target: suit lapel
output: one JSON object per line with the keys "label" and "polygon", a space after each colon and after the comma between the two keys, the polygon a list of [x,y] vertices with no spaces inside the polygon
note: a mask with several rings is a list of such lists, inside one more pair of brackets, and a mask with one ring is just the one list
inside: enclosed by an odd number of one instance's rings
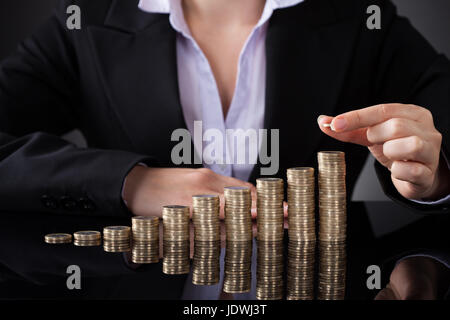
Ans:
{"label": "suit lapel", "polygon": [[[265,128],[270,129],[280,129],[280,161],[282,165],[278,174],[284,177],[286,168],[294,166],[315,164],[315,152],[322,134],[317,126],[316,120],[319,115],[324,114],[332,115],[337,105],[340,91],[345,79],[345,73],[350,59],[353,40],[355,35],[350,33],[352,29],[347,21],[340,21],[330,0],[307,0],[295,7],[275,11],[270,21],[266,41],[267,71],[266,85]],[[253,170],[250,181],[254,181],[260,174],[260,163]]]}
{"label": "suit lapel", "polygon": [[123,128],[138,151],[154,155],[164,165],[170,165],[171,135],[174,130],[180,128],[186,128],[179,97],[176,56],[176,33],[170,26],[168,15],[144,13],[138,9],[136,0],[115,0],[105,21],[107,28],[101,27],[89,27],[89,34],[100,76],[111,104]]}

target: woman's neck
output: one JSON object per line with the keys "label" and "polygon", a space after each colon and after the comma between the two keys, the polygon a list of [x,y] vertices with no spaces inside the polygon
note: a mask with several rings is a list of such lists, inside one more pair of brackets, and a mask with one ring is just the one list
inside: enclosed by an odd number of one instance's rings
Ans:
{"label": "woman's neck", "polygon": [[184,13],[186,20],[201,22],[201,24],[222,25],[239,25],[254,26],[259,20],[265,5],[266,0],[182,0]]}

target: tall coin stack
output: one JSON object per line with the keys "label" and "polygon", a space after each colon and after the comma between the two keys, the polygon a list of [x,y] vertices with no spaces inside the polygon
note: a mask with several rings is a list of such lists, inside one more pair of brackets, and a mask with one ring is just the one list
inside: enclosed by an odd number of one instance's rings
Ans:
{"label": "tall coin stack", "polygon": [[346,268],[346,248],[345,244],[346,236],[346,184],[345,180],[346,172],[345,155],[343,152],[331,151],[318,152],[319,177],[318,175],[319,187],[319,249],[320,255],[319,272],[318,299],[325,300],[340,300],[344,298],[345,294]]}
{"label": "tall coin stack", "polygon": [[284,213],[283,209],[284,191],[283,179],[273,178],[261,178],[257,180],[257,246],[257,273],[256,298],[260,300],[274,300],[283,298],[283,267],[284,269],[283,261]]}
{"label": "tall coin stack", "polygon": [[98,231],[79,231],[74,233],[73,238],[74,236],[74,245],[77,246],[87,247],[88,246],[99,246],[101,243],[101,233]]}
{"label": "tall coin stack", "polygon": [[224,187],[225,205],[226,246],[224,285],[223,291],[227,293],[238,293],[249,292],[251,289],[251,273],[252,251],[252,239],[253,241],[251,209],[252,201],[250,188],[245,187]]}
{"label": "tall coin stack", "polygon": [[192,283],[198,285],[210,285],[217,284],[220,279],[220,252],[221,248],[220,241],[220,201],[218,195],[193,195],[193,213],[192,217],[194,226],[194,247],[193,274]]}
{"label": "tall coin stack", "polygon": [[315,201],[314,190],[315,182],[314,169],[307,167],[300,167],[287,169],[288,191],[288,218],[289,228],[288,233],[289,237],[288,252],[287,285],[287,300],[310,300],[314,299],[314,284],[315,242],[316,238],[315,229]]}
{"label": "tall coin stack", "polygon": [[141,264],[154,263],[159,262],[159,217],[138,216],[132,217],[132,262]]}
{"label": "tall coin stack", "polygon": [[111,226],[103,228],[103,245],[104,251],[109,252],[126,252],[131,250],[130,242],[131,242],[130,236],[131,232],[131,228],[128,226]]}
{"label": "tall coin stack", "polygon": [[163,270],[164,274],[187,274],[190,270],[190,251],[189,228],[189,206],[169,205],[163,207]]}

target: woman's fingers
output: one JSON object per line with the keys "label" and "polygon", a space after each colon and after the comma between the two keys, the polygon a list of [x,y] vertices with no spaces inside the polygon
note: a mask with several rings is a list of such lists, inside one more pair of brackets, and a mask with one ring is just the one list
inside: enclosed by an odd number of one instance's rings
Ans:
{"label": "woman's fingers", "polygon": [[410,136],[416,136],[421,135],[423,130],[420,129],[416,121],[410,119],[402,118],[393,118],[386,121],[371,127],[367,128],[367,138],[370,143],[375,144],[382,144],[387,141]]}
{"label": "woman's fingers", "polygon": [[383,144],[383,154],[392,161],[408,161],[419,162],[424,164],[430,167],[430,169],[435,170],[434,166],[436,161],[435,150],[432,149],[432,145],[427,143],[421,138],[417,136],[408,136],[410,137],[401,138],[388,141]]}
{"label": "woman's fingers", "polygon": [[393,178],[419,186],[426,186],[430,185],[432,181],[430,181],[433,177],[432,171],[428,167],[421,163],[409,161],[393,161],[391,168],[391,174]]}

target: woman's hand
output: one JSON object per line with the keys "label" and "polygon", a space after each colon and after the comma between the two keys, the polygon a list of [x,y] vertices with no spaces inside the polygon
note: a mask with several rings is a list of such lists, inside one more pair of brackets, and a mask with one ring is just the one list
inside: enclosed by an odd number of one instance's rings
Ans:
{"label": "woman's hand", "polygon": [[[149,168],[141,166],[137,166],[131,170],[126,179],[123,192],[123,197],[128,207],[134,215],[155,216],[161,216],[163,205],[181,205],[192,206],[192,196],[198,194],[216,194],[220,196],[221,200],[221,218],[223,218],[223,189],[227,186],[245,186],[251,188],[253,201],[255,201],[255,187],[250,183],[233,178],[216,174],[212,170],[204,168],[197,169],[175,168]],[[252,209],[252,215],[256,217],[256,211]]]}
{"label": "woman's hand", "polygon": [[450,284],[450,270],[441,263],[431,258],[418,256],[404,259],[397,264],[391,274],[389,283],[385,288],[381,290],[375,298],[377,300],[432,300],[442,298],[445,294]]}
{"label": "woman's hand", "polygon": [[447,165],[440,156],[442,137],[441,133],[435,128],[432,115],[427,109],[415,105],[395,104],[383,104],[349,112],[334,117],[320,116],[318,122],[321,130],[328,135],[338,140],[367,146],[374,157],[384,166],[390,170],[393,183],[400,194],[406,198],[419,200],[424,199],[434,200],[444,197],[450,193],[450,173]]}

